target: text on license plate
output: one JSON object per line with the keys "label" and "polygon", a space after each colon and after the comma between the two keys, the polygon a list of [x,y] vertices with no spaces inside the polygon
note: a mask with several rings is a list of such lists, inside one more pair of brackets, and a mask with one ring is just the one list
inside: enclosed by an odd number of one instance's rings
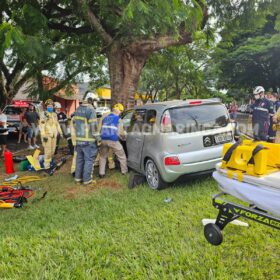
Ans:
{"label": "text on license plate", "polygon": [[232,134],[230,133],[225,133],[223,134],[219,134],[214,136],[215,141],[218,145],[218,143],[222,143],[227,142],[232,140]]}

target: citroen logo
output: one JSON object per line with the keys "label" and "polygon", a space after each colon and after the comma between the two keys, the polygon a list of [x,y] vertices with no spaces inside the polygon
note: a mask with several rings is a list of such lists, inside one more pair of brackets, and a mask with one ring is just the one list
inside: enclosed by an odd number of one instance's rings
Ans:
{"label": "citroen logo", "polygon": [[206,146],[207,147],[212,145],[212,143],[211,138],[207,136],[207,137],[204,138],[203,143],[204,141],[204,146]]}

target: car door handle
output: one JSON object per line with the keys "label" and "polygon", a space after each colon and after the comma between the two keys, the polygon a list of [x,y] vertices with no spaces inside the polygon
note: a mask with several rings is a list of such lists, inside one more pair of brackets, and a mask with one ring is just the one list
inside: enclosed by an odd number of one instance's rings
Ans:
{"label": "car door handle", "polygon": [[143,139],[139,138],[134,139],[137,141],[141,141]]}

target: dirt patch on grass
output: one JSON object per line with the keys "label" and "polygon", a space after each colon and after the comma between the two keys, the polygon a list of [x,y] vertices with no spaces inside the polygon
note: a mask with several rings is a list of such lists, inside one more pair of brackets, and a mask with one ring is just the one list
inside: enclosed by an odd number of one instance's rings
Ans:
{"label": "dirt patch on grass", "polygon": [[119,183],[110,179],[104,179],[95,181],[89,186],[77,185],[73,187],[68,188],[65,193],[64,197],[71,200],[74,199],[78,197],[90,195],[100,189],[106,189],[119,190],[123,188],[123,186]]}
{"label": "dirt patch on grass", "polygon": [[97,183],[97,187],[100,188],[106,188],[115,189],[117,190],[122,189],[123,186],[119,183],[111,179],[101,179],[103,180],[98,180]]}

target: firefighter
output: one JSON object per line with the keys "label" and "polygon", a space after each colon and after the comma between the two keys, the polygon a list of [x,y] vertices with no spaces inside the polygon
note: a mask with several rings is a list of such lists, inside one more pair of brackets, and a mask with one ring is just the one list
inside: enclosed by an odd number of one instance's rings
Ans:
{"label": "firefighter", "polygon": [[[110,170],[111,170],[116,168],[114,157],[114,155],[111,148],[109,148],[108,153],[108,166]],[[104,113],[98,120],[98,129],[99,133],[101,132],[101,128],[103,119],[110,114],[110,112],[108,113]],[[95,162],[95,166],[99,166],[100,154],[101,153],[98,153]]]}
{"label": "firefighter", "polygon": [[280,144],[280,106],[277,111],[276,112],[276,113],[273,118],[274,124],[275,122],[276,130],[276,136],[275,143]]}
{"label": "firefighter", "polygon": [[254,90],[253,92],[255,100],[254,104],[252,106],[252,118],[253,134],[254,140],[259,141],[267,141],[268,139],[268,134],[270,123],[270,117],[274,115],[274,107],[272,103],[266,98],[265,97],[265,91],[263,87],[261,86],[257,86]]}
{"label": "firefighter", "polygon": [[[60,126],[63,133],[63,137],[67,140],[69,152],[70,156],[74,154],[74,149],[71,138],[70,129],[68,125],[68,119],[65,113],[61,111],[61,104],[58,102],[54,102],[54,108],[57,115]],[[60,140],[60,136],[58,137],[57,138],[57,142],[55,154],[56,154],[58,149]]]}
{"label": "firefighter", "polygon": [[[275,142],[277,131],[276,132],[277,127],[275,122],[274,121],[274,116],[271,115],[270,118],[270,124],[268,134],[268,142],[272,143],[276,143]],[[268,98],[273,105],[274,110],[274,114],[275,112],[276,114],[278,107],[277,97],[278,97],[277,93],[271,93]]]}
{"label": "firefighter", "polygon": [[101,129],[101,138],[102,140],[100,150],[99,173],[99,177],[102,178],[105,176],[105,170],[106,162],[108,155],[108,151],[111,147],[112,152],[116,155],[120,163],[121,169],[122,174],[126,174],[128,170],[127,167],[127,161],[125,153],[123,147],[119,141],[119,137],[125,138],[125,134],[122,123],[119,116],[124,109],[122,104],[115,104],[112,112],[102,120]]}
{"label": "firefighter", "polygon": [[91,97],[83,101],[76,111],[72,119],[71,124],[71,132],[73,144],[76,148],[76,165],[72,167],[75,171],[75,183],[83,183],[84,185],[88,185],[92,183],[92,176],[94,165],[94,161],[96,157],[97,151],[97,146],[100,141],[100,137],[97,129],[97,125],[96,114],[94,109],[92,105],[94,101]]}
{"label": "firefighter", "polygon": [[50,99],[48,99],[45,103],[46,109],[47,110],[40,114],[39,126],[41,137],[42,144],[44,148],[44,155],[45,153],[44,163],[45,171],[48,173],[52,172],[51,171],[50,167],[50,163],[54,155],[56,146],[57,137],[58,135],[62,135],[62,132],[55,112],[53,112],[54,102]]}

